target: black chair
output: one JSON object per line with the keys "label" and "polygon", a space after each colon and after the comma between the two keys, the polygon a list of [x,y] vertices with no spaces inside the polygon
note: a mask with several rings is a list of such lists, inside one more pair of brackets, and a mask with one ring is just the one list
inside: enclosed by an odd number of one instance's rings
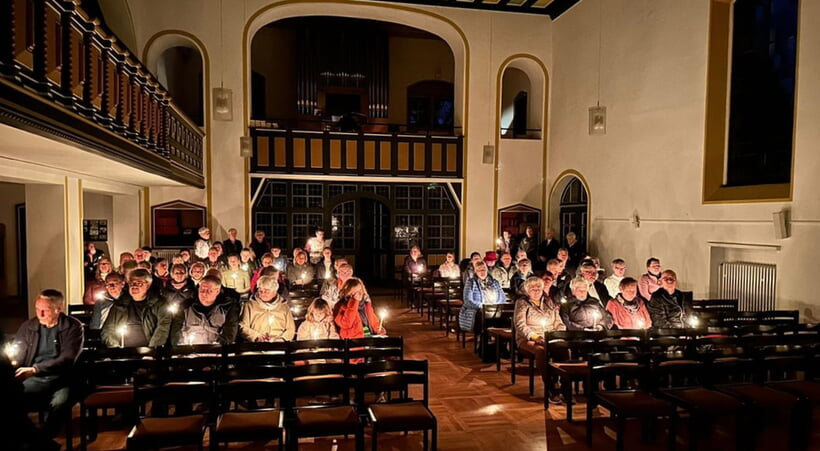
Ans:
{"label": "black chair", "polygon": [[223,370],[221,379],[216,387],[217,407],[219,414],[211,430],[210,441],[210,448],[216,451],[221,443],[277,440],[280,451],[284,446],[283,438],[285,411],[289,408],[288,395],[290,371],[288,367],[279,365],[275,362],[266,366],[257,361],[252,361],[240,358],[232,361],[230,367]]}
{"label": "black chair", "polygon": [[[357,403],[363,412],[366,407],[367,415],[372,426],[372,451],[378,450],[378,437],[379,433],[418,430],[423,430],[424,450],[428,450],[428,431],[432,431],[431,448],[437,450],[437,420],[429,408],[429,373],[427,361],[405,360],[394,360],[365,364],[356,368],[357,380]],[[391,397],[390,402],[365,403],[366,395],[370,393],[392,393],[398,391],[399,397]],[[408,387],[414,385],[422,385],[422,400],[416,400],[408,396]]]}
{"label": "black chair", "polygon": [[[127,449],[132,450],[157,449],[176,446],[195,445],[201,450],[205,429],[210,424],[214,410],[214,386],[222,361],[221,347],[206,345],[183,346],[187,349],[168,348],[160,363],[155,383],[135,383],[135,400],[146,413],[133,428],[127,438]],[[144,409],[149,403],[151,407],[150,412]]]}
{"label": "black chair", "polygon": [[68,304],[68,315],[73,317],[79,320],[83,325],[88,326],[90,323],[93,312],[94,305],[76,304]]}
{"label": "black chair", "polygon": [[388,337],[373,336],[369,337],[357,338],[346,340],[346,352],[345,363],[371,362],[387,360],[400,360],[404,358],[404,346],[403,337],[387,336]]}
{"label": "black chair", "polygon": [[288,346],[287,363],[293,365],[302,365],[312,363],[344,363],[347,355],[346,350],[346,341],[342,339],[320,339],[318,340],[301,340],[288,342]]}
{"label": "black chair", "polygon": [[80,366],[84,381],[83,393],[80,402],[80,446],[83,451],[87,449],[88,442],[96,440],[98,432],[98,412],[102,410],[104,414],[110,409],[116,409],[135,420],[138,414],[134,397],[133,379],[140,372],[144,373],[156,370],[157,366],[155,349],[146,347],[136,348],[105,348],[83,352]]}
{"label": "black chair", "polygon": [[546,353],[548,374],[546,380],[551,381],[556,377],[561,378],[561,390],[566,406],[568,423],[573,421],[572,407],[574,403],[573,398],[573,383],[587,381],[589,370],[587,358],[594,350],[601,333],[594,331],[574,331],[558,331],[550,332],[546,338]]}
{"label": "black chair", "polygon": [[781,326],[795,325],[799,323],[799,310],[772,310],[770,311],[764,311],[759,313],[759,323],[761,324]]}
{"label": "black chair", "polygon": [[[636,344],[633,340],[623,340],[611,339],[597,343],[598,352],[589,355],[589,372],[585,388],[588,396],[587,407],[586,431],[587,445],[592,447],[593,439],[593,412],[598,405],[606,408],[616,423],[616,449],[620,451],[624,449],[626,419],[640,419],[642,426],[642,438],[654,437],[654,430],[647,427],[655,424],[658,418],[669,418],[668,448],[674,450],[675,446],[677,417],[675,408],[671,403],[654,396],[649,382],[650,362],[649,355],[641,352],[619,350]],[[629,344],[624,341],[634,342]]]}
{"label": "black chair", "polygon": [[223,347],[223,356],[225,360],[225,364],[229,367],[235,366],[240,364],[248,366],[256,365],[263,366],[283,366],[287,364],[289,360],[288,358],[289,342],[243,342]]}
{"label": "black chair", "polygon": [[[346,435],[356,435],[356,449],[360,451],[364,449],[364,429],[355,406],[350,403],[350,391],[354,383],[348,376],[348,365],[341,363],[322,363],[297,366],[291,368],[290,394],[293,400],[293,409],[291,421],[286,425],[288,445],[290,449],[297,449],[299,437],[313,437]],[[324,403],[317,403],[317,396],[327,397]]]}

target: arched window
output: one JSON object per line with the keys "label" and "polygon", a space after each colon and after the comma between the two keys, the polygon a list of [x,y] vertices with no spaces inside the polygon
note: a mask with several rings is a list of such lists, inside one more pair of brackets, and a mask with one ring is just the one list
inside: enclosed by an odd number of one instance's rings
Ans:
{"label": "arched window", "polygon": [[181,46],[174,46],[163,51],[157,62],[157,75],[159,80],[168,90],[176,105],[199,126],[203,126],[204,122],[203,75],[203,60],[199,51],[195,47]]}
{"label": "arched window", "polygon": [[528,137],[530,130],[528,119],[529,101],[529,94],[531,91],[531,83],[527,74],[522,70],[512,67],[507,67],[504,72],[502,82],[501,124],[500,131],[501,136],[507,138],[521,138]]}
{"label": "arched window", "polygon": [[560,203],[560,217],[561,239],[563,240],[569,232],[574,232],[578,240],[585,249],[587,245],[587,239],[588,201],[587,192],[583,184],[577,177],[573,177],[571,181],[567,184],[562,193]]}

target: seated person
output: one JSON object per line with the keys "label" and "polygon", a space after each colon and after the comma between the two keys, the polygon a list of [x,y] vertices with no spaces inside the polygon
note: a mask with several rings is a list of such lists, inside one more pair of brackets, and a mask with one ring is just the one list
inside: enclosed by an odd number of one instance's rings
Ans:
{"label": "seated person", "polygon": [[198,286],[201,280],[205,275],[207,269],[206,265],[202,262],[196,262],[191,264],[189,272],[191,281],[197,286]]}
{"label": "seated person", "polygon": [[216,269],[220,271],[220,272],[226,269],[227,267],[224,261],[220,257],[220,250],[216,247],[211,247],[208,252],[206,259],[201,262],[206,265],[206,269]]}
{"label": "seated person", "polygon": [[353,269],[349,264],[345,263],[339,266],[336,279],[329,280],[325,280],[321,288],[320,293],[321,298],[325,300],[333,311],[337,302],[341,299],[340,294],[342,286],[353,276]]}
{"label": "seated person", "polygon": [[108,274],[105,279],[104,292],[102,298],[97,300],[93,309],[89,328],[95,330],[101,330],[107,318],[111,308],[115,303],[119,302],[123,294],[123,289],[125,284],[123,276],[118,273],[114,272]]}
{"label": "seated person", "polygon": [[12,347],[13,360],[20,365],[15,371],[14,375],[17,380],[22,381],[24,393],[24,401],[28,410],[38,410],[40,406],[48,406],[48,415],[42,431],[48,438],[55,438],[69,414],[71,406],[69,402],[71,377],[74,364],[82,349],[83,343],[83,327],[79,321],[64,314],[64,297],[60,291],[51,289],[41,291],[35,301],[36,317],[25,321],[17,331]]}
{"label": "seated person", "polygon": [[[260,259],[260,265],[259,265],[251,278],[250,285],[250,290],[255,293],[256,289],[256,285],[258,280],[262,275],[263,269],[273,266],[274,259],[271,253],[265,253]],[[282,280],[279,281],[282,283]]]}
{"label": "seated person", "polygon": [[222,282],[225,287],[233,289],[240,297],[250,292],[250,277],[249,273],[241,268],[239,255],[235,254],[230,254],[227,259],[228,263],[228,268],[222,271]]}
{"label": "seated person", "polygon": [[386,335],[386,330],[381,326],[381,321],[376,315],[370,298],[363,283],[358,278],[350,278],[343,285],[340,291],[340,299],[335,308],[334,322],[339,326],[339,336],[344,339],[353,338],[360,338],[375,335]]}
{"label": "seated person", "polygon": [[253,255],[252,251],[248,248],[244,248],[239,252],[240,258],[240,265],[241,269],[251,275],[255,273],[257,267],[256,260]]}
{"label": "seated person", "polygon": [[322,260],[322,254],[324,249],[329,246],[329,239],[327,243],[324,237],[324,230],[320,228],[317,228],[313,237],[308,238],[303,249],[309,254],[310,263],[314,265],[318,263]]}
{"label": "seated person", "polygon": [[620,283],[625,277],[625,273],[626,267],[624,259],[617,258],[612,261],[612,274],[605,279],[603,283],[610,295],[615,296],[619,291]]}
{"label": "seated person", "polygon": [[514,294],[514,297],[526,294],[521,291],[522,283],[528,278],[533,275],[531,268],[531,261],[527,258],[522,258],[517,263],[517,271],[512,276],[510,280],[510,292]]}
{"label": "seated person", "polygon": [[127,347],[148,346],[155,347],[165,345],[168,340],[172,317],[163,298],[149,294],[152,277],[149,271],[140,268],[132,271],[128,280],[128,294],[112,306],[101,332],[101,340],[108,347]]}
{"label": "seated person", "polygon": [[329,247],[325,247],[322,251],[320,260],[315,265],[315,277],[318,279],[327,280],[335,278],[335,270],[334,260],[332,254],[332,249]]}
{"label": "seated person", "polygon": [[639,292],[644,299],[651,299],[652,294],[660,288],[662,284],[661,281],[662,270],[660,260],[654,257],[650,257],[646,262],[647,272],[640,277],[639,282]]}
{"label": "seated person", "polygon": [[[548,332],[566,329],[559,313],[559,306],[545,294],[545,289],[548,285],[541,279],[535,276],[531,276],[524,282],[522,287],[526,295],[518,299],[515,304],[514,323],[516,330],[516,340],[518,348],[527,351],[535,356],[535,364],[543,379],[546,387],[553,387],[555,385],[546,380],[546,366],[545,337]],[[556,393],[551,394],[554,403]]]}
{"label": "seated person", "polygon": [[584,259],[579,266],[579,273],[588,283],[588,295],[593,298],[598,299],[601,303],[601,307],[604,308],[607,301],[615,296],[610,294],[605,285],[598,280],[598,271],[592,259]]}
{"label": "seated person", "polygon": [[473,331],[475,327],[475,319],[476,315],[480,310],[483,304],[497,304],[506,302],[506,296],[501,287],[498,281],[490,276],[487,265],[482,261],[475,262],[475,277],[469,279],[464,287],[463,294],[463,305],[459,313],[459,326],[462,331]]}
{"label": "seated person", "polygon": [[602,305],[598,299],[588,296],[588,289],[589,285],[584,277],[578,276],[570,282],[571,295],[566,302],[561,305],[560,312],[561,318],[568,330],[599,330],[610,329],[612,326],[612,318]]}
{"label": "seated person", "polygon": [[174,264],[171,270],[171,278],[169,282],[162,291],[162,296],[169,306],[174,305],[181,311],[190,306],[197,290],[197,286],[191,279],[187,277],[188,273],[183,264]]}
{"label": "seated person", "polygon": [[221,292],[221,283],[215,276],[205,276],[198,287],[197,295],[192,304],[180,313],[175,315],[171,330],[171,341],[173,345],[218,344],[227,345],[235,342],[238,330],[238,305],[228,300]]}
{"label": "seated person", "polygon": [[440,265],[437,270],[438,272],[438,277],[443,278],[452,279],[456,279],[460,277],[461,273],[459,266],[455,261],[455,256],[453,252],[447,252],[445,259],[445,262]]}
{"label": "seated person", "polygon": [[284,341],[291,341],[295,335],[295,324],[292,313],[286,300],[278,296],[279,283],[274,276],[261,276],[257,284],[257,291],[243,307],[240,322],[240,332],[247,341],[265,342]]}
{"label": "seated person", "polygon": [[305,317],[305,321],[300,325],[297,331],[297,340],[336,339],[340,338],[335,326],[332,309],[328,302],[321,298],[316,298],[309,306]]}
{"label": "seated person", "polygon": [[87,281],[86,288],[83,298],[83,303],[86,305],[94,305],[96,301],[104,296],[105,288],[105,279],[107,275],[113,272],[113,265],[110,259],[102,256],[96,266],[93,280]]}
{"label": "seated person", "polygon": [[687,327],[692,321],[694,316],[691,304],[684,298],[682,294],[677,288],[677,277],[675,272],[671,270],[666,270],[661,273],[661,288],[655,291],[652,295],[647,305],[648,310],[652,321],[652,327],[657,328],[680,328]]}
{"label": "seated person", "polygon": [[462,281],[465,286],[467,281],[475,276],[475,264],[480,261],[483,261],[480,252],[472,252],[470,258],[462,261],[460,265],[462,278]]}
{"label": "seated person", "polygon": [[406,280],[418,280],[422,275],[426,273],[428,269],[426,259],[423,257],[419,246],[413,245],[410,250],[409,255],[405,257],[403,268],[403,272]]}
{"label": "seated person", "polygon": [[309,285],[314,280],[315,274],[314,268],[308,261],[307,254],[299,249],[294,258],[294,263],[287,268],[286,277],[289,287]]}
{"label": "seated person", "polygon": [[273,247],[270,252],[272,259],[272,264],[278,268],[281,272],[285,273],[287,269],[288,265],[288,261],[286,256],[282,255],[281,249],[277,247]]}
{"label": "seated person", "polygon": [[607,303],[606,309],[612,316],[615,326],[621,329],[644,329],[652,326],[652,321],[646,306],[646,302],[638,293],[638,282],[629,276],[621,280],[618,291],[618,295]]}
{"label": "seated person", "polygon": [[510,253],[503,253],[500,258],[500,262],[493,267],[491,273],[494,279],[496,279],[501,284],[502,288],[506,289],[510,288],[511,278],[518,270],[517,266],[512,264],[512,257]]}

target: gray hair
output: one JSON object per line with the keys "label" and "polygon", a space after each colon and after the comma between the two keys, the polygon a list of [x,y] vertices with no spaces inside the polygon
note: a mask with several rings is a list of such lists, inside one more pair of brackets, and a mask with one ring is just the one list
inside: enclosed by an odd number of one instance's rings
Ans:
{"label": "gray hair", "polygon": [[585,278],[581,276],[576,277],[570,281],[570,289],[573,290],[579,285],[583,283],[584,284],[585,284],[588,288],[589,284]]}
{"label": "gray hair", "polygon": [[263,276],[258,279],[257,284],[257,289],[263,288],[267,290],[270,290],[274,292],[278,292],[279,284],[276,277],[272,276]]}
{"label": "gray hair", "polygon": [[540,290],[543,290],[544,286],[544,281],[540,278],[536,276],[529,276],[523,283],[523,289],[526,293],[534,285],[540,285]]}
{"label": "gray hair", "polygon": [[46,299],[53,308],[62,311],[64,304],[64,296],[62,292],[58,290],[54,289],[45,289],[39,293],[38,298]]}
{"label": "gray hair", "polygon": [[136,279],[142,280],[146,282],[150,285],[153,280],[151,273],[147,270],[142,268],[137,268],[130,272],[128,276],[129,281]]}

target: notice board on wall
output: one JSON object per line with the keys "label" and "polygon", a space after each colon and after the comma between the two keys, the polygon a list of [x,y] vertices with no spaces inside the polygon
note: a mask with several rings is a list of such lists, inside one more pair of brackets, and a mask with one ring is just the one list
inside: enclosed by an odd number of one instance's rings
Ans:
{"label": "notice board on wall", "polygon": [[103,219],[83,219],[83,240],[86,242],[91,242],[108,241],[108,227],[107,220]]}

